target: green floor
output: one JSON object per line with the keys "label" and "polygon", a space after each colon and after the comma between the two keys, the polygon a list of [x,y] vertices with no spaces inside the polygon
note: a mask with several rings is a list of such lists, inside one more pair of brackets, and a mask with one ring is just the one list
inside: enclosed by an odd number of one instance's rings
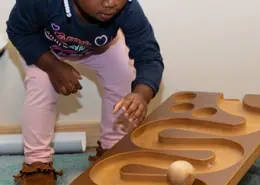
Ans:
{"label": "green floor", "polygon": [[[54,165],[57,170],[59,169],[63,169],[64,171],[64,176],[58,178],[58,182],[57,185],[68,185],[79,175],[89,167],[88,156],[90,155],[86,154],[75,154],[71,155],[55,155],[54,160]],[[23,156],[0,156],[0,185],[14,185],[12,175],[17,174],[20,169],[21,165],[23,161]],[[260,185],[260,159],[258,160],[257,160],[255,164],[248,172],[244,177],[239,184],[240,185]]]}
{"label": "green floor", "polygon": [[[68,185],[79,175],[83,172],[89,167],[88,154],[75,154],[71,155],[55,155],[54,158],[54,167],[58,170],[63,168],[64,174],[62,177],[58,177],[58,181],[57,185]],[[23,156],[0,156],[0,185],[15,185],[15,184],[12,177],[15,173],[15,176],[19,171],[21,167],[21,165],[23,161]]]}

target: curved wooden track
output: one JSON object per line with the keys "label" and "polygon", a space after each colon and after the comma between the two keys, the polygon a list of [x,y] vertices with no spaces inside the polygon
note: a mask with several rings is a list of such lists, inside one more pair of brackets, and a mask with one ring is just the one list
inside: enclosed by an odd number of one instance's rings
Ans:
{"label": "curved wooden track", "polygon": [[246,95],[242,101],[236,100],[224,99],[223,94],[219,93],[197,92],[179,92],[174,94],[164,102],[152,113],[147,117],[146,121],[137,128],[129,133],[110,151],[75,180],[71,185],[104,185],[168,185],[166,174],[166,170],[171,163],[177,160],[187,160],[196,168],[197,178],[195,185],[236,185],[260,154],[259,144],[260,142],[260,95]]}

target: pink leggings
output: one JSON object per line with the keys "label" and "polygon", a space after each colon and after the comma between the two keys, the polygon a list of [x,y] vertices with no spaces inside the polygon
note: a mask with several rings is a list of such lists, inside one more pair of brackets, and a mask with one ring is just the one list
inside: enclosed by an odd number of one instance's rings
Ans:
{"label": "pink leggings", "polygon": [[[22,131],[24,139],[24,148],[25,162],[28,164],[38,161],[45,162],[51,162],[54,152],[50,145],[54,135],[54,128],[56,121],[56,108],[58,97],[59,96],[54,89],[46,73],[37,67],[33,65],[30,66],[24,65],[26,74],[25,83],[25,91],[24,118],[24,122],[22,125]],[[101,132],[101,136],[100,140],[104,149],[109,149],[121,139],[124,135],[124,133],[114,130],[114,121],[118,115],[114,115],[112,112],[114,104],[121,98],[131,92],[131,84],[135,76],[135,71],[127,54],[125,45],[123,41],[119,40],[103,53],[102,54],[94,55],[82,60],[76,61],[77,63],[95,70],[97,74],[98,81],[103,85],[104,89],[102,104]]]}

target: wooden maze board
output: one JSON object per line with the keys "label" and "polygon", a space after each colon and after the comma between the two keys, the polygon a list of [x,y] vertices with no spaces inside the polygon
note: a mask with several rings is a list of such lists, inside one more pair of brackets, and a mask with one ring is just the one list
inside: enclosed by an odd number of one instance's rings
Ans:
{"label": "wooden maze board", "polygon": [[192,164],[196,170],[196,179],[194,185],[235,185],[239,182],[260,155],[260,95],[245,95],[242,102],[241,100],[224,99],[223,93],[193,92],[177,92],[170,97],[148,116],[144,123],[134,130],[129,133],[108,152],[75,180],[71,185],[168,185],[166,173],[169,165],[178,160],[185,160]]}

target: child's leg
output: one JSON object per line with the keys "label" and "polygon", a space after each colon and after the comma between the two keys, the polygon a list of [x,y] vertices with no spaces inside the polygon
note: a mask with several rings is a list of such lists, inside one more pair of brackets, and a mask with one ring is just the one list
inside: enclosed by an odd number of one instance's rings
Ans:
{"label": "child's leg", "polygon": [[122,98],[131,92],[131,84],[135,76],[135,70],[130,60],[126,51],[126,47],[123,41],[119,40],[103,53],[101,54],[92,56],[86,60],[79,61],[78,63],[82,64],[89,67],[93,69],[97,72],[97,76],[99,81],[104,87],[104,94],[102,102],[102,107],[101,130],[101,138],[100,138],[102,149],[109,149],[121,139],[126,133],[114,130],[114,122],[118,115],[113,115],[113,106]]}
{"label": "child's leg", "polygon": [[22,125],[22,130],[24,145],[25,163],[29,164],[33,163],[37,161],[46,163],[52,161],[52,156],[54,152],[50,145],[53,138],[54,132],[54,128],[56,121],[56,107],[58,96],[51,83],[47,74],[36,66],[28,66],[24,64],[26,74],[25,85],[25,92],[24,115],[24,122]]}

